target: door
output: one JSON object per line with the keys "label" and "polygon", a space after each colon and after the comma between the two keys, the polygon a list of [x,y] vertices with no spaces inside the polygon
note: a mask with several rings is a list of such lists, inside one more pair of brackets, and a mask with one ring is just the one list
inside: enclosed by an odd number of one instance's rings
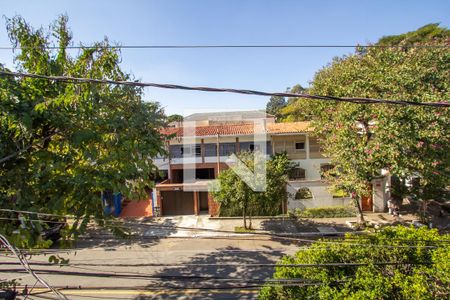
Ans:
{"label": "door", "polygon": [[208,192],[199,192],[200,206],[200,211],[208,211]]}
{"label": "door", "polygon": [[362,211],[371,211],[373,210],[373,206],[372,195],[368,196],[365,196],[361,197],[361,205]]}
{"label": "door", "polygon": [[161,191],[162,203],[162,216],[173,215],[190,215],[194,214],[194,201],[193,192],[175,191]]}
{"label": "door", "polygon": [[361,199],[361,207],[362,211],[373,211],[373,202],[372,193],[373,195],[372,185],[370,184],[367,186],[368,190],[368,195],[366,196],[362,196]]}

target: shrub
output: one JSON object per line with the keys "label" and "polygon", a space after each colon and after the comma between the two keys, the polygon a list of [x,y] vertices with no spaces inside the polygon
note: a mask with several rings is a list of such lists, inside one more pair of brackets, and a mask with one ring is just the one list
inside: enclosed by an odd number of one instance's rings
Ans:
{"label": "shrub", "polygon": [[355,209],[351,207],[337,206],[335,207],[328,207],[312,208],[308,208],[304,210],[296,209],[294,212],[295,217],[302,218],[322,218],[345,217],[355,217],[356,213]]}
{"label": "shrub", "polygon": [[[309,284],[290,285],[273,282],[264,286],[260,292],[259,299],[406,299],[448,299],[450,282],[450,234],[439,235],[437,230],[424,227],[420,228],[398,226],[384,228],[372,234],[363,235],[347,234],[344,240],[328,240],[324,239],[314,242],[309,249],[303,249],[292,256],[285,256],[279,263],[273,276],[275,280],[293,282],[293,279]],[[282,266],[289,264],[330,264],[339,263],[348,265],[332,266],[300,267]],[[349,262],[361,264],[349,266]]]}

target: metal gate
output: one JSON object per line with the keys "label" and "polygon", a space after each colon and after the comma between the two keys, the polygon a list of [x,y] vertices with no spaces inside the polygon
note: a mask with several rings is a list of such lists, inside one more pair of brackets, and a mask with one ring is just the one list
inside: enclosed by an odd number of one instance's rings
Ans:
{"label": "metal gate", "polygon": [[162,216],[173,215],[189,215],[194,214],[194,201],[193,192],[175,191],[161,191],[162,203]]}

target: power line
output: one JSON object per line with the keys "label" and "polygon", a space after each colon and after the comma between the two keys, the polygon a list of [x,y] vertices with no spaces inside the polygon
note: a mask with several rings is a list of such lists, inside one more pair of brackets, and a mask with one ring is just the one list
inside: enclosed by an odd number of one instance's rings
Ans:
{"label": "power line", "polygon": [[[300,267],[304,268],[325,267],[358,267],[372,265],[382,266],[399,265],[431,265],[434,263],[428,262],[384,262],[362,263],[347,263],[343,262],[335,263],[295,264],[260,263],[138,263],[140,264],[133,263],[121,264],[117,263],[111,264],[89,263],[80,263],[72,263],[62,264],[61,266],[73,267],[82,266],[112,267],[163,267],[167,268],[182,267],[215,267],[219,266],[224,267],[261,267],[259,268],[268,267]],[[29,260],[31,265],[40,266],[55,266],[55,264],[33,260]],[[1,265],[17,265],[17,262],[2,262]],[[98,271],[98,269],[86,269],[91,270]]]}
{"label": "power line", "polygon": [[408,100],[393,100],[358,97],[341,97],[314,95],[303,93],[302,94],[287,92],[267,92],[244,89],[222,88],[196,86],[189,86],[170,84],[163,84],[146,82],[126,81],[103,79],[96,79],[79,77],[63,76],[52,76],[19,72],[0,71],[0,75],[16,77],[41,79],[80,84],[86,83],[101,84],[106,84],[121,85],[137,87],[150,87],[168,89],[185,90],[211,92],[220,92],[241,94],[263,96],[275,96],[295,98],[303,98],[313,100],[345,102],[360,104],[381,104],[418,106],[437,107],[450,107],[449,100],[444,100],[440,102],[416,102]]}
{"label": "power line", "polygon": [[27,259],[22,254],[21,256],[20,250],[16,249],[4,236],[0,234],[0,239],[1,245],[5,247],[9,250],[16,256],[20,263],[27,273],[28,273],[36,279],[36,283],[37,281],[50,290],[60,299],[64,300],[68,300],[66,296],[48,284],[46,281],[36,274],[30,266]]}
{"label": "power line", "polygon": [[[326,44],[280,44],[278,45],[270,44],[248,45],[250,44],[233,45],[219,44],[217,45],[105,45],[67,46],[65,49],[102,49],[222,49],[237,49],[276,48],[380,48],[385,49],[389,48],[393,49],[398,48],[402,49],[405,48],[448,48],[450,46],[445,44],[439,45],[388,45],[368,44],[364,45]],[[8,46],[1,46],[0,50],[19,50],[38,49],[57,50],[61,48],[58,46],[39,46],[35,47],[23,46],[16,47]]]}

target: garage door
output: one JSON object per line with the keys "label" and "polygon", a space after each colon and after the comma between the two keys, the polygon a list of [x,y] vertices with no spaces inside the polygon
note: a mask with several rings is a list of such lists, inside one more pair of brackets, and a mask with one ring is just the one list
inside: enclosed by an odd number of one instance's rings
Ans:
{"label": "garage door", "polygon": [[167,191],[161,192],[162,200],[162,214],[166,216],[169,215],[189,215],[194,214],[194,201],[193,192],[173,191]]}

